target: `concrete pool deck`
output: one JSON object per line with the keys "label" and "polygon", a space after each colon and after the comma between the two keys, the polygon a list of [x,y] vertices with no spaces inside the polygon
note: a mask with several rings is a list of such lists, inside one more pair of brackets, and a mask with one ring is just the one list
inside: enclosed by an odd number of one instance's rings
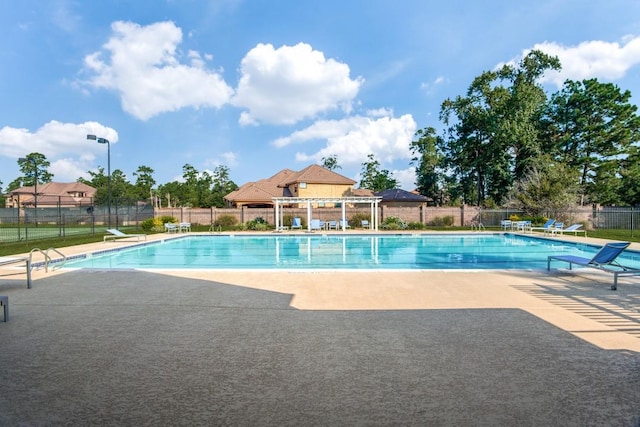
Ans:
{"label": "concrete pool deck", "polygon": [[[33,289],[27,289],[24,274],[0,277],[0,294],[10,296],[11,320],[0,324],[0,425],[510,425],[640,425],[640,278],[621,278],[617,291],[609,290],[612,276],[594,271],[576,275],[562,271],[476,272],[437,271],[391,272],[110,271],[106,270],[50,271],[33,271]],[[136,243],[120,241],[61,249],[67,256]],[[577,241],[601,244],[605,242],[579,237]],[[150,240],[170,237],[156,234]]]}

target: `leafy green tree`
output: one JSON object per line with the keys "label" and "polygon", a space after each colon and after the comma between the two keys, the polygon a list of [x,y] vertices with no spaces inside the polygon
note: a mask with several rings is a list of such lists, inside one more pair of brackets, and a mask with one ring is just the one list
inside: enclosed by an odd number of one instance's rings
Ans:
{"label": "leafy green tree", "polygon": [[443,186],[441,183],[443,173],[442,166],[442,157],[438,150],[443,144],[441,137],[436,136],[436,130],[432,127],[428,127],[417,131],[415,135],[418,139],[411,143],[411,150],[413,155],[412,162],[416,170],[416,184],[419,193],[432,199],[437,201],[439,205],[443,204],[442,195]]}
{"label": "leafy green tree", "polygon": [[214,169],[213,174],[213,182],[211,206],[220,207],[220,208],[225,206],[225,202],[224,197],[231,192],[236,190],[239,187],[229,178],[229,167],[221,165]]}
{"label": "leafy green tree", "polygon": [[625,158],[621,160],[622,166],[620,172],[621,176],[619,193],[623,203],[632,206],[640,206],[640,147],[637,145],[633,145],[629,150],[629,155]]}
{"label": "leafy green tree", "polygon": [[51,182],[53,176],[47,169],[50,165],[50,163],[43,154],[34,152],[27,155],[23,158],[19,158],[17,162],[20,170],[23,175],[17,178],[9,184],[7,191],[9,192],[24,186],[34,186],[36,182],[36,176],[38,184],[42,184]]}
{"label": "leafy green tree", "polygon": [[532,216],[540,216],[546,213],[555,217],[560,213],[576,205],[579,188],[576,177],[576,171],[559,162],[554,162],[549,159],[539,159],[538,165],[532,165],[525,175],[515,183],[511,193],[512,198],[510,204]]}
{"label": "leafy green tree", "polygon": [[136,181],[134,185],[134,197],[140,200],[150,198],[153,196],[152,189],[156,183],[155,179],[153,177],[154,170],[150,167],[142,165],[144,166],[139,166],[137,170],[132,174],[136,177]]}
{"label": "leafy green tree", "polygon": [[327,157],[323,157],[321,160],[321,166],[327,169],[332,170],[341,169],[341,166],[338,164],[337,155],[331,155]]}
{"label": "leafy green tree", "polygon": [[375,158],[373,154],[368,154],[368,161],[362,163],[362,167],[363,167],[361,175],[362,177],[359,186],[362,188],[369,189],[375,192],[382,191],[388,189],[393,189],[398,187],[399,183],[396,179],[394,179],[391,172],[385,169],[380,169],[380,163]]}
{"label": "leafy green tree", "polygon": [[581,200],[582,204],[594,202],[605,204],[616,204],[625,200],[621,195],[622,187],[618,181],[623,172],[620,168],[626,163],[620,161],[628,156],[633,146],[640,138],[640,119],[637,114],[637,106],[630,104],[631,92],[621,91],[616,85],[609,83],[599,83],[596,78],[579,82],[568,80],[561,91],[553,95],[545,119],[547,145],[558,161],[562,161],[572,167],[580,170],[579,181],[583,195]]}
{"label": "leafy green tree", "polygon": [[541,154],[538,143],[538,121],[544,109],[546,98],[544,90],[535,82],[548,69],[560,69],[559,60],[534,49],[517,66],[507,65],[498,70],[483,73],[472,81],[465,97],[459,96],[452,100],[448,99],[442,103],[440,117],[447,127],[445,133],[447,137],[443,142],[444,165],[456,176],[465,204],[476,198],[478,205],[482,205],[489,196],[496,204],[504,201],[514,180],[519,179]]}
{"label": "leafy green tree", "polygon": [[185,201],[188,197],[184,193],[185,188],[183,184],[177,181],[173,181],[158,186],[157,194],[160,199],[161,206],[170,207],[183,206]]}

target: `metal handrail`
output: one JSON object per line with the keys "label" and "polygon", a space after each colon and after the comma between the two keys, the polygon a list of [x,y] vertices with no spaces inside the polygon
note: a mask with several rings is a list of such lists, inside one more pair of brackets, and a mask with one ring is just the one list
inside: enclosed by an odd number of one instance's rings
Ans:
{"label": "metal handrail", "polygon": [[52,247],[43,251],[39,248],[33,248],[30,252],[29,257],[29,261],[30,265],[33,265],[33,254],[37,252],[42,254],[44,258],[44,262],[45,272],[48,272],[48,267],[52,260],[51,256],[49,255],[49,251],[53,251],[62,257],[62,261],[59,266],[62,266],[66,261],[66,256],[62,252]]}

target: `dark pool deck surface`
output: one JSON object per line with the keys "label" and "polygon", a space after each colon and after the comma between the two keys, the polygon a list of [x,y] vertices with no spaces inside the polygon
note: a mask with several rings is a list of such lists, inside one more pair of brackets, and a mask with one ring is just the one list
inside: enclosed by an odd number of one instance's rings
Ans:
{"label": "dark pool deck surface", "polygon": [[11,320],[0,324],[0,425],[12,426],[526,426],[640,426],[640,279],[622,280],[617,293],[608,289],[607,277],[542,272],[470,273],[419,272],[409,273],[235,273],[80,270],[54,273],[35,272],[33,288],[27,290],[23,276],[0,276],[0,294],[10,296]]}

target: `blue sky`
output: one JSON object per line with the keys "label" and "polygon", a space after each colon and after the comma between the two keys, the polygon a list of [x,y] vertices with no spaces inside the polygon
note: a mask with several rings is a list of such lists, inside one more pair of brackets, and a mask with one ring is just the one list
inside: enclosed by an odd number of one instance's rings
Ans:
{"label": "blue sky", "polygon": [[503,63],[518,60],[534,47],[561,58],[562,72],[545,75],[542,82],[551,94],[568,78],[578,80],[595,77],[632,92],[634,104],[640,100],[640,2],[627,0],[449,1],[396,1],[180,0],[136,1],[24,0],[0,2],[0,178],[4,188],[19,175],[16,159],[32,152],[42,152],[50,162],[55,181],[70,182],[107,163],[106,146],[85,139],[88,132],[111,140],[111,170],[121,169],[133,183],[133,173],[141,164],[153,168],[157,184],[180,179],[185,163],[209,171],[222,164],[230,168],[230,178],[239,185],[271,176],[284,168],[297,170],[336,154],[342,175],[358,180],[362,164],[370,153],[410,191],[415,186],[409,146],[417,129],[431,126],[441,130],[438,114],[443,100],[464,94],[474,77]]}

